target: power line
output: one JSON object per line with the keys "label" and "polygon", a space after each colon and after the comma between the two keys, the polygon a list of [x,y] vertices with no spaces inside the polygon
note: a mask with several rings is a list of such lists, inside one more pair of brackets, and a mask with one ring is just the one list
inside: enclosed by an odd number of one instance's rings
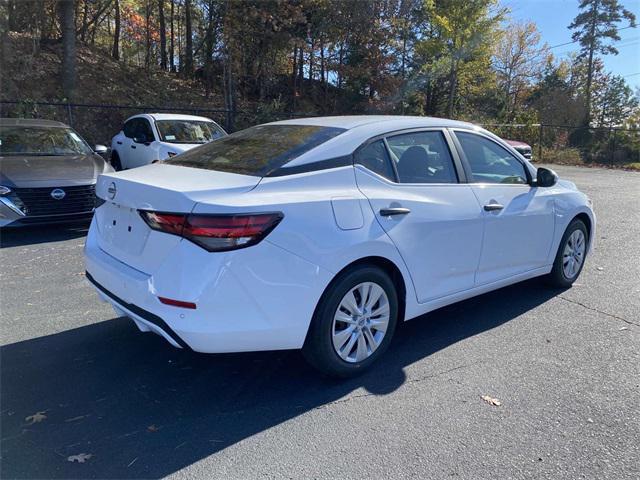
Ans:
{"label": "power line", "polygon": [[[580,40],[574,40],[572,41],[571,41],[559,44],[549,47],[549,49],[552,49],[567,45],[574,44],[572,43],[576,43]],[[636,28],[633,26],[628,26],[618,29],[618,31],[620,31],[625,30],[631,28]]]}

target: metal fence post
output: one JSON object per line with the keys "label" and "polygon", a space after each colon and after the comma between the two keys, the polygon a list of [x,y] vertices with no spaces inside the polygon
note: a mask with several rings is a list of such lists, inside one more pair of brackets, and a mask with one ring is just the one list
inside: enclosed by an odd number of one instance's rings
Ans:
{"label": "metal fence post", "polygon": [[541,122],[539,125],[539,136],[538,143],[539,141],[538,150],[538,154],[539,160],[537,161],[542,161],[543,157],[542,152],[543,129],[543,125]]}

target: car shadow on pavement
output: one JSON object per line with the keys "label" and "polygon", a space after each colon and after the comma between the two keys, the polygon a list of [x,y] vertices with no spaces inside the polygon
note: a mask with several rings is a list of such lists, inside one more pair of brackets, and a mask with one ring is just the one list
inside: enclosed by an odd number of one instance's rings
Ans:
{"label": "car shadow on pavement", "polygon": [[83,225],[68,226],[64,225],[38,226],[31,226],[16,228],[5,228],[0,231],[0,248],[23,246],[51,242],[64,241],[86,236],[89,224]]}
{"label": "car shadow on pavement", "polygon": [[320,409],[338,401],[345,401],[355,389],[364,389],[361,394],[382,395],[394,392],[406,382],[405,367],[455,343],[501,325],[548,300],[559,292],[542,287],[537,281],[528,281],[433,312],[402,326],[387,353],[372,370],[357,378],[341,381],[326,378],[310,368],[297,351],[215,355],[196,354],[171,348],[158,336],[139,333],[130,321],[120,318],[5,346],[0,349],[2,390],[1,394],[2,478],[161,478],[245,439],[314,409]]}

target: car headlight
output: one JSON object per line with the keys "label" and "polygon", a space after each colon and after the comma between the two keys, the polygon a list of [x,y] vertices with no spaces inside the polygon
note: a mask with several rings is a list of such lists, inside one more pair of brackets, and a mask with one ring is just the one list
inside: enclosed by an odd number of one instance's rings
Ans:
{"label": "car headlight", "polygon": [[11,189],[5,186],[1,186],[0,184],[0,196],[4,196],[9,194],[10,192],[11,194]]}

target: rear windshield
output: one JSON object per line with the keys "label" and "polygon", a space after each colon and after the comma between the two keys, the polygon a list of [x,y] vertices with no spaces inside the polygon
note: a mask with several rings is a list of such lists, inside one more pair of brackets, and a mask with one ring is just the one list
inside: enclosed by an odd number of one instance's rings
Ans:
{"label": "rear windshield", "polygon": [[79,135],[69,128],[53,127],[9,126],[0,126],[0,156],[20,155],[25,156],[61,156],[81,154],[87,155],[92,153],[91,149]]}
{"label": "rear windshield", "polygon": [[213,142],[191,150],[167,160],[166,163],[191,167],[255,176],[266,176],[302,154],[342,133],[345,129],[328,127],[304,125],[261,125],[238,132]]}
{"label": "rear windshield", "polygon": [[170,143],[179,143],[190,144],[207,143],[220,137],[225,136],[225,134],[215,123],[211,122],[195,120],[157,120],[156,124],[161,140]]}

